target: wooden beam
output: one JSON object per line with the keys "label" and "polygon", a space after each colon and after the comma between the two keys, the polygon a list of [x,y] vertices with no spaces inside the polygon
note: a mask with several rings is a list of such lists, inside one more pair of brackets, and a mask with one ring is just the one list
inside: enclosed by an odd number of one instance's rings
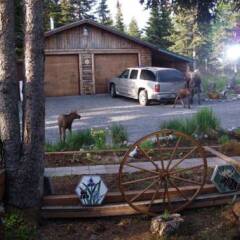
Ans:
{"label": "wooden beam", "polygon": [[[74,194],[70,195],[55,195],[45,196],[43,199],[43,203],[42,201],[43,206],[70,206],[79,205],[80,201],[78,197]],[[104,204],[125,202],[124,198],[120,192],[109,192],[106,197],[104,201]],[[197,188],[196,186],[188,186],[184,187],[179,187],[179,188],[186,196],[190,196],[193,195]],[[218,191],[217,190],[213,184],[206,184],[203,188],[201,192],[201,194],[206,194],[215,193]],[[151,190],[148,190],[139,197],[139,201],[142,201],[150,199],[155,191]],[[179,195],[176,189],[170,188],[169,190],[169,194],[171,198],[178,197]],[[126,192],[126,197],[130,199],[137,195],[140,191],[130,191]],[[163,190],[159,190],[160,196],[163,196]]]}
{"label": "wooden beam", "polygon": [[[74,151],[56,152],[45,152],[45,155],[49,156],[54,155],[68,155],[77,154],[96,153],[96,154],[99,153],[99,154],[104,153],[109,153],[122,152],[126,152],[130,149],[126,148],[122,148],[120,149],[114,149],[96,150],[90,150],[78,151]],[[171,147],[165,147],[161,148],[161,151],[171,151],[175,148]],[[179,147],[178,150],[188,150],[192,149],[192,147]],[[212,149],[214,150],[215,148],[218,149],[221,147],[219,146],[211,146],[211,150]],[[206,148],[205,146],[204,148]]]}
{"label": "wooden beam", "polygon": [[[101,206],[92,207],[72,206],[43,206],[41,210],[41,214],[43,218],[85,218],[115,216],[131,215],[136,214],[140,214],[125,203],[120,204],[109,204]],[[235,193],[223,194],[216,193],[212,194],[202,195],[196,198],[186,209],[192,209],[206,207],[210,207],[222,205],[230,203],[232,199],[236,194],[239,196],[240,192]],[[163,211],[163,207],[160,201],[153,206],[155,212],[159,212]],[[139,207],[137,208],[146,207],[148,202],[142,201],[135,204]],[[179,200],[174,202],[174,206],[182,204],[184,200]]]}
{"label": "wooden beam", "polygon": [[102,54],[121,54],[130,53],[134,53],[138,54],[139,53],[139,49],[86,49],[88,50],[80,49],[46,49],[45,51],[45,55],[56,55],[73,54],[79,54],[89,52],[87,53]]}
{"label": "wooden beam", "polygon": [[216,150],[211,147],[205,146],[204,149],[208,152],[216,156],[217,157],[218,157],[224,161],[228,163],[236,165],[240,167],[240,162],[232,158],[227,156]]}

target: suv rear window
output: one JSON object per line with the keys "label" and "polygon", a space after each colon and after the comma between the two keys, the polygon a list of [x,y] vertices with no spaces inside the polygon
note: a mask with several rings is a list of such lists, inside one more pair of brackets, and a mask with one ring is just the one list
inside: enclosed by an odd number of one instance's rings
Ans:
{"label": "suv rear window", "polygon": [[179,72],[181,71],[173,70],[162,70],[157,72],[157,77],[159,82],[173,82],[184,81],[184,77],[183,73]]}
{"label": "suv rear window", "polygon": [[154,73],[148,70],[142,70],[141,72],[140,79],[142,80],[146,80],[155,81],[156,78]]}

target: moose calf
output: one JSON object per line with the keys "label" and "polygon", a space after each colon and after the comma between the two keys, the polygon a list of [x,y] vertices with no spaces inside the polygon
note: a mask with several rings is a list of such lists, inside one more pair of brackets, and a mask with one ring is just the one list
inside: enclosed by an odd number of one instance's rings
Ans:
{"label": "moose calf", "polygon": [[61,141],[65,142],[66,134],[66,129],[68,129],[71,134],[72,126],[72,124],[75,119],[79,119],[82,117],[75,111],[69,114],[59,115],[58,120],[58,124],[60,137],[60,141]]}
{"label": "moose calf", "polygon": [[182,88],[184,89],[180,89],[177,94],[176,98],[174,102],[173,108],[175,108],[175,106],[178,100],[180,100],[182,104],[184,107],[185,109],[185,99],[187,99],[188,108],[190,109],[190,103],[191,93],[191,89],[187,88]]}

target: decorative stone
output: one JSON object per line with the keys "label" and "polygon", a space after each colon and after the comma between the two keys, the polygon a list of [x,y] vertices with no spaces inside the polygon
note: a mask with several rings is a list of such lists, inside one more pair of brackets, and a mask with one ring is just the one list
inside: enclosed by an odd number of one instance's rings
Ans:
{"label": "decorative stone", "polygon": [[180,214],[170,214],[168,218],[166,220],[163,216],[163,215],[158,216],[152,219],[151,224],[150,230],[152,234],[155,234],[159,236],[160,237],[167,236],[175,232],[179,227],[181,222],[185,221],[184,220],[181,216]]}
{"label": "decorative stone", "polygon": [[87,176],[83,176],[76,188],[75,191],[78,196],[80,200],[82,205],[86,206],[90,206],[101,205],[108,191],[108,189],[103,181],[100,176],[94,175],[85,175]]}

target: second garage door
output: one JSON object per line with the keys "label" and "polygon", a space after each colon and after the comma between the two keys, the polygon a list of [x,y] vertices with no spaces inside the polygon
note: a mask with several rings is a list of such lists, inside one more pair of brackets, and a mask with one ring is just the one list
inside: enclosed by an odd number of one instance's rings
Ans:
{"label": "second garage door", "polygon": [[119,75],[123,70],[129,67],[135,67],[139,65],[138,58],[138,54],[99,54],[95,55],[95,79],[96,93],[104,93],[108,92],[108,83],[110,79],[114,77]]}
{"label": "second garage door", "polygon": [[45,63],[45,96],[59,96],[80,95],[80,84],[78,55],[52,55],[50,56],[46,56]]}

